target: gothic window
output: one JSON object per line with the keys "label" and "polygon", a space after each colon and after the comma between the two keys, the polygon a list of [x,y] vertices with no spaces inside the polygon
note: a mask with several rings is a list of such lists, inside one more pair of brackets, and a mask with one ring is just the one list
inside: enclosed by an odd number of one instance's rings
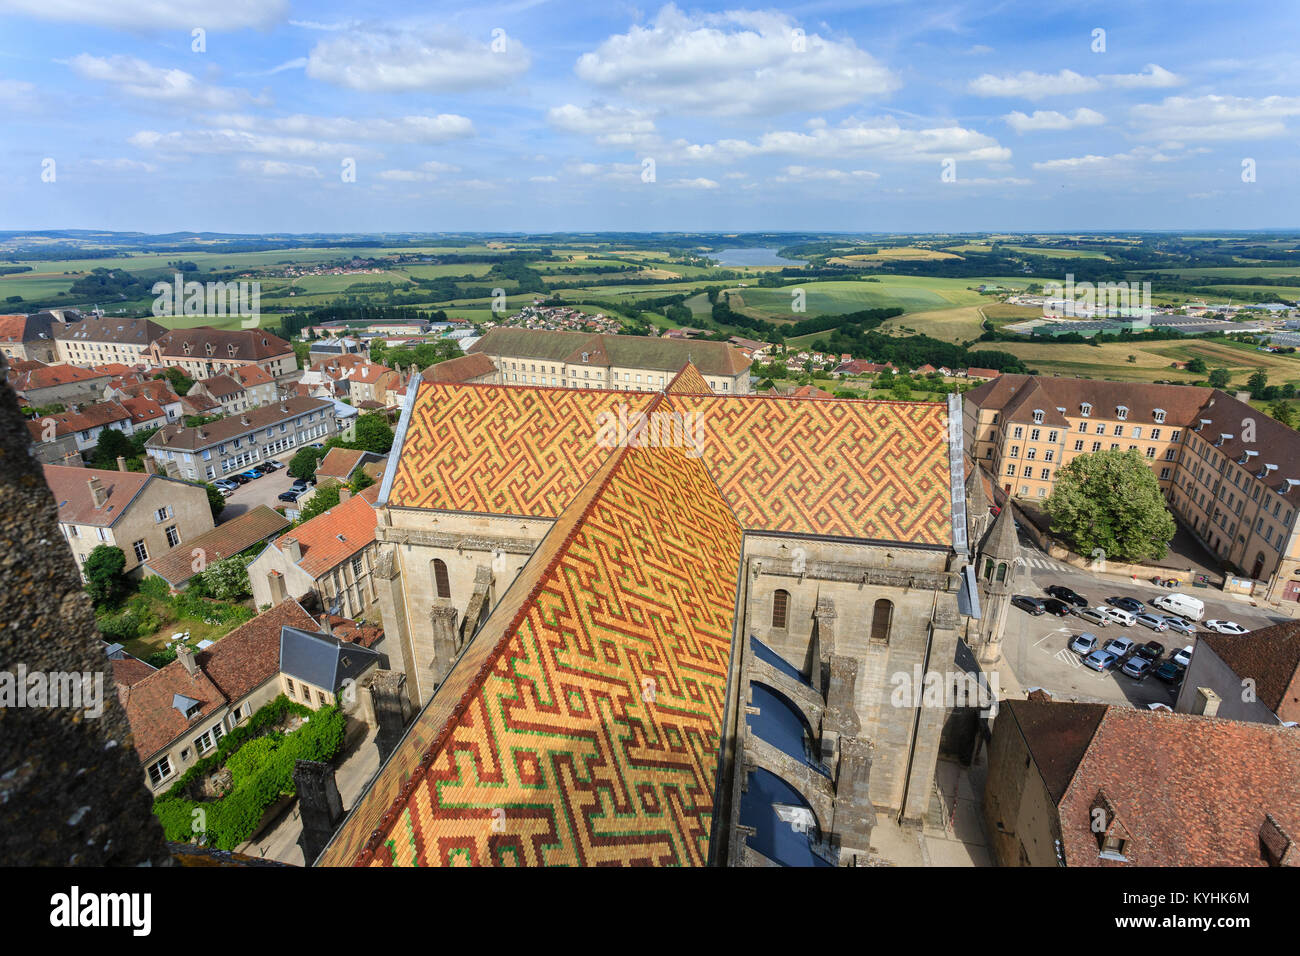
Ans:
{"label": "gothic window", "polygon": [[1004,562],[997,564],[996,577],[996,582],[1003,582],[1006,580],[1007,570],[1007,564]]}
{"label": "gothic window", "polygon": [[885,644],[889,643],[893,607],[892,602],[886,599],[880,599],[875,602],[873,613],[870,638],[872,642]]}
{"label": "gothic window", "polygon": [[440,598],[451,598],[449,579],[447,567],[444,561],[440,559],[433,559],[432,564],[432,568],[435,586],[436,596]]}
{"label": "gothic window", "polygon": [[788,626],[789,592],[783,589],[779,589],[774,592],[772,610],[772,620],[771,627],[779,629],[783,629]]}

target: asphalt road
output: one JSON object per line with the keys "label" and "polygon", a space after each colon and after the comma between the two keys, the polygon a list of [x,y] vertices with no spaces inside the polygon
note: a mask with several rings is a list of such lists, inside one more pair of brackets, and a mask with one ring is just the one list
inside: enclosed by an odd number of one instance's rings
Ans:
{"label": "asphalt road", "polygon": [[[1165,646],[1166,657],[1195,640],[1169,631],[1155,632],[1140,625],[1126,627],[1113,623],[1103,628],[1073,616],[1062,618],[1049,614],[1034,616],[1012,606],[1003,638],[1003,659],[1023,689],[1044,688],[1056,698],[1131,704],[1140,707],[1157,702],[1173,706],[1178,689],[1150,676],[1138,683],[1116,670],[1100,674],[1081,665],[1079,657],[1068,649],[1068,642],[1079,633],[1090,632],[1099,636],[1102,645],[1114,637],[1125,636],[1140,644],[1154,639]],[[1152,598],[1171,590],[1154,586],[1148,579],[1135,584],[1131,579],[1109,576],[1064,565],[1047,556],[1022,535],[1021,551],[1026,563],[1018,569],[1015,593],[1044,598],[1046,586],[1061,584],[1084,596],[1092,607],[1103,603],[1110,596],[1129,596],[1149,605]],[[1205,618],[1231,620],[1251,629],[1290,620],[1213,589],[1189,588],[1181,590],[1205,601]]]}
{"label": "asphalt road", "polygon": [[[288,490],[294,479],[288,475],[287,467],[246,483],[226,499],[226,507],[220,516],[223,522],[239,516],[260,504],[264,504],[274,509],[288,503],[279,501],[277,495]],[[283,462],[287,466],[287,459],[276,459]]]}

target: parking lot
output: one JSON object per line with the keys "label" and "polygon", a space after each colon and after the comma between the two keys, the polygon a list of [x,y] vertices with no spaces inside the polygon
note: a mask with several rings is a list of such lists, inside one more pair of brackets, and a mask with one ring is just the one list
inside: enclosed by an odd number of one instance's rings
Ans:
{"label": "parking lot", "polygon": [[289,476],[287,468],[283,468],[243,485],[225,499],[226,507],[221,516],[223,522],[239,516],[263,503],[271,508],[284,507],[287,503],[278,500],[278,495],[288,490],[295,479]]}
{"label": "parking lot", "polygon": [[[1174,704],[1178,686],[1165,684],[1152,673],[1139,683],[1115,669],[1101,674],[1084,666],[1079,655],[1068,649],[1069,642],[1080,633],[1096,634],[1101,648],[1114,637],[1127,637],[1139,645],[1154,640],[1165,646],[1164,659],[1183,647],[1194,643],[1194,639],[1169,631],[1157,632],[1141,625],[1125,626],[1113,622],[1103,627],[1075,616],[1033,615],[1013,606],[1009,611],[1003,642],[1003,658],[1023,690],[1043,688],[1059,699],[1125,703],[1140,707],[1153,703]],[[1045,588],[1056,583],[1072,589],[1087,599],[1090,607],[1104,604],[1109,597],[1133,597],[1149,606],[1153,597],[1171,592],[1150,582],[1104,576],[1057,563],[1022,538],[1022,554],[1026,560],[1016,576],[1015,593],[1046,599]],[[1204,619],[1232,620],[1251,630],[1290,619],[1213,589],[1184,589],[1187,593],[1205,602]]]}

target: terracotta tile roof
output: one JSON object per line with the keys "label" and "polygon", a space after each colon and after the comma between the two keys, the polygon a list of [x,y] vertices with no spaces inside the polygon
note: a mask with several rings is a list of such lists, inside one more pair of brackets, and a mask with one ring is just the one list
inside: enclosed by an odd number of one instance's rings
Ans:
{"label": "terracotta tile roof", "polygon": [[[207,345],[213,345],[212,359],[216,360],[255,361],[292,353],[292,345],[273,333],[260,329],[227,330],[208,327],[197,327],[190,329],[173,329],[156,336],[161,355],[181,359],[203,359],[208,357]],[[188,343],[190,351],[184,351]]]}
{"label": "terracotta tile roof", "polygon": [[462,384],[420,384],[398,461],[388,502],[392,506],[553,518],[563,510],[611,452],[597,442],[601,413],[616,416],[621,405],[633,412],[646,408],[656,393]]}
{"label": "terracotta tile roof", "polygon": [[1111,809],[1110,818],[1127,834],[1126,859],[1136,866],[1233,866],[1264,865],[1260,835],[1270,814],[1287,833],[1300,833],[1300,735],[1292,728],[1106,705],[1099,723],[1095,718],[1096,704],[1005,702],[1017,717],[1035,708],[1062,708],[1066,717],[1039,717],[1039,729],[1027,737],[1036,762],[1042,749],[1072,759],[1075,749],[1066,750],[1046,730],[1047,725],[1061,726],[1073,711],[1082,726],[1076,737],[1095,727],[1058,805],[1065,862],[1070,866],[1124,865],[1100,858],[1097,834],[1092,831],[1092,809],[1101,798]]}
{"label": "terracotta tile roof", "polygon": [[27,319],[26,314],[7,314],[0,316],[0,341],[12,343],[20,343],[24,341]]}
{"label": "terracotta tile roof", "polygon": [[218,399],[226,399],[242,393],[245,389],[233,376],[222,374],[203,379],[200,383],[211,396]]}
{"label": "terracotta tile roof", "polygon": [[115,683],[128,687],[133,686],[154,673],[157,669],[130,655],[111,659],[112,674]]}
{"label": "terracotta tile roof", "polygon": [[999,370],[983,368],[971,367],[965,370],[967,377],[971,377],[991,379],[995,379],[1003,375]]}
{"label": "terracotta tile roof", "polygon": [[13,377],[10,383],[15,391],[19,392],[47,388],[61,385],[81,383],[107,382],[112,375],[107,372],[83,368],[66,364],[43,365],[32,362],[33,366]]}
{"label": "terracotta tile roof", "polygon": [[951,493],[944,405],[933,403],[844,400],[825,401],[757,396],[740,398],[672,396],[667,406],[694,416],[705,464],[746,530],[790,532],[951,547]]}
{"label": "terracotta tile roof", "polygon": [[695,365],[691,362],[687,362],[668,385],[665,391],[669,394],[712,394],[712,390]]}
{"label": "terracotta tile roof", "polygon": [[361,459],[366,453],[362,450],[337,447],[330,449],[318,465],[316,471],[317,480],[327,477],[333,477],[346,481]]}
{"label": "terracotta tile roof", "polygon": [[[1265,464],[1277,465],[1261,483],[1284,495],[1287,504],[1295,504],[1300,497],[1290,487],[1287,479],[1300,480],[1300,434],[1249,405],[1219,390],[1204,390],[1209,393],[1204,404],[1180,422],[1195,429],[1203,418],[1208,422],[1200,427],[1200,437],[1216,445],[1223,434],[1231,435],[1217,449],[1224,457],[1240,464],[1258,478]],[[1254,422],[1253,442],[1244,441],[1247,418]],[[1247,451],[1259,454],[1247,456]]]}
{"label": "terracotta tile roof", "polygon": [[320,630],[330,632],[335,638],[348,643],[354,643],[370,649],[384,637],[384,631],[381,625],[361,623],[341,616],[325,614],[321,619]]}
{"label": "terracotta tile roof", "polygon": [[[1065,415],[1078,418],[1084,403],[1093,405],[1092,418],[1114,418],[1119,404],[1128,407],[1127,420],[1135,424],[1154,424],[1156,409],[1164,409],[1168,424],[1185,426],[1194,423],[1200,409],[1212,396],[1213,390],[1203,387],[1094,380],[1006,374],[965,393],[967,399],[980,407],[1006,409],[1006,420],[1030,421],[1034,407],[1042,407],[1048,414],[1059,417],[1058,407],[1066,408]],[[1033,402],[1026,398],[1028,389],[1039,397]]]}
{"label": "terracotta tile roof", "polygon": [[1244,635],[1229,635],[1207,632],[1198,635],[1197,644],[1207,644],[1223,662],[1241,679],[1254,679],[1256,697],[1284,722],[1300,722],[1300,622],[1290,621],[1256,630]]}
{"label": "terracotta tile roof", "polygon": [[[150,480],[171,480],[141,472],[126,472],[47,464],[44,468],[45,481],[50,488],[58,509],[58,520],[62,523],[108,527],[117,521]],[[107,496],[103,507],[95,508],[88,482],[94,478],[100,479]]]}
{"label": "terracotta tile roof", "polygon": [[[679,448],[623,448],[610,458],[548,535],[324,853],[326,865],[704,865],[712,829],[742,533],[703,465]],[[636,573],[630,573],[622,555],[638,554]]]}
{"label": "terracotta tile roof", "polygon": [[[192,731],[196,736],[210,726],[209,718],[227,704],[227,699],[201,668],[191,677],[180,661],[174,661],[141,680],[125,687],[119,686],[119,696],[124,705],[131,728],[134,746],[143,762],[183,735]],[[193,718],[187,719],[174,704],[178,695],[198,702],[202,706]]]}
{"label": "terracotta tile roof", "polygon": [[315,619],[295,600],[289,599],[231,631],[197,656],[198,665],[232,704],[249,693],[279,672],[280,631],[284,625],[314,631],[318,628]]}
{"label": "terracotta tile roof", "polygon": [[1081,703],[1065,707],[1052,703],[1050,696],[1044,701],[1032,700],[1027,701],[1009,700],[999,705],[1010,710],[1018,723],[1032,757],[1052,799],[1057,802],[1062,798],[1106,711],[1106,705]]}
{"label": "terracotta tile roof", "polygon": [[424,369],[420,376],[424,381],[444,383],[469,381],[480,377],[496,374],[497,368],[489,356],[483,353],[476,352],[441,362]]}
{"label": "terracotta tile roof", "polygon": [[263,368],[257,365],[237,366],[230,374],[246,388],[267,384],[274,382],[274,377]]}
{"label": "terracotta tile roof", "polygon": [[376,514],[372,503],[361,495],[354,495],[346,501],[300,525],[276,540],[271,546],[282,551],[291,540],[299,541],[302,556],[297,566],[313,578],[317,578],[364,549],[375,541]]}
{"label": "terracotta tile roof", "polygon": [[193,568],[195,550],[200,550],[209,565],[246,549],[288,528],[292,522],[266,505],[260,505],[198,536],[184,542],[184,546],[145,562],[145,567],[175,587],[187,581],[196,573]]}
{"label": "terracotta tile roof", "polygon": [[148,397],[141,396],[124,398],[119,403],[129,414],[134,426],[166,419],[166,413],[159,403]]}

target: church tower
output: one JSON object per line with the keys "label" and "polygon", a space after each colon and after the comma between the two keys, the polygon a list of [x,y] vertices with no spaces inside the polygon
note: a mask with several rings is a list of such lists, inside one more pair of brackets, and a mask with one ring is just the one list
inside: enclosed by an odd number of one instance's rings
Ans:
{"label": "church tower", "polygon": [[[973,536],[971,540],[979,540],[976,563],[976,572],[978,576],[982,614],[976,629],[969,635],[972,649],[981,663],[994,663],[1000,659],[1003,633],[1018,575],[1025,572],[1020,571],[1019,546],[1012,510],[1008,501],[981,540]],[[976,471],[977,485],[983,487]]]}

